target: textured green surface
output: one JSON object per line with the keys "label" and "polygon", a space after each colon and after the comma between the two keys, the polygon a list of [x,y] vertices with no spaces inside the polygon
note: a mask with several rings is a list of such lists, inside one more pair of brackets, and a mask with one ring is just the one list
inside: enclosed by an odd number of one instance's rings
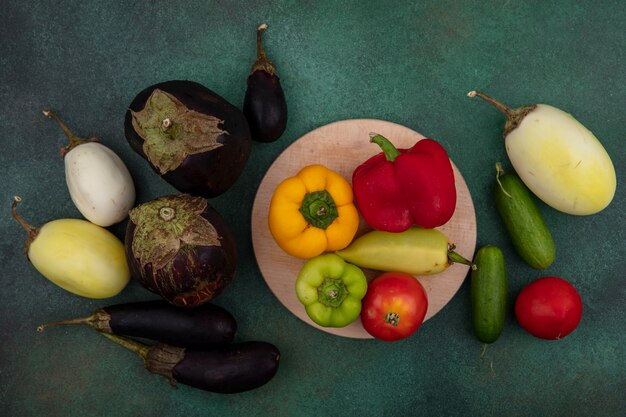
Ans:
{"label": "textured green surface", "polygon": [[[56,2],[8,0],[0,8],[1,196],[2,288],[0,292],[0,409],[5,416],[407,416],[411,415],[624,416],[626,267],[624,206],[626,77],[626,11],[622,1],[397,1],[393,2],[319,1],[208,1],[182,2],[62,1]],[[240,340],[267,340],[279,346],[283,356],[276,378],[258,390],[236,395],[216,395],[181,386],[173,390],[165,379],[145,372],[140,359],[87,328],[56,328],[39,335],[34,329],[39,322],[85,315],[106,304],[154,298],[133,281],[122,294],[110,300],[88,300],[66,293],[40,276],[22,256],[23,233],[8,215],[12,195],[22,195],[22,215],[37,225],[56,218],[80,216],[69,198],[58,148],[66,143],[59,128],[40,114],[47,107],[56,110],[79,136],[97,135],[126,161],[138,187],[138,203],[173,192],[124,141],[123,116],[134,95],[149,85],[172,78],[198,81],[240,107],[243,102],[246,77],[255,57],[255,28],[266,21],[265,46],[280,73],[291,113],[287,131],[277,143],[253,145],[253,154],[241,178],[230,191],[211,202],[232,226],[239,244],[240,268],[233,284],[216,301],[238,318]],[[257,269],[250,241],[250,213],[256,190],[271,161],[291,142],[316,127],[345,118],[381,118],[403,124],[442,142],[466,179],[477,209],[478,247],[488,243],[502,247],[509,267],[510,305],[523,284],[546,273],[565,277],[579,289],[584,303],[583,321],[574,333],[558,342],[535,339],[517,326],[510,309],[502,337],[481,357],[481,346],[471,331],[468,280],[448,305],[409,339],[395,343],[339,338],[314,329],[290,314],[271,293]],[[508,164],[501,139],[502,116],[485,104],[464,96],[469,89],[481,89],[513,106],[542,101],[570,112],[598,136],[612,157],[618,173],[618,193],[609,208],[592,217],[574,217],[540,206],[557,244],[557,261],[543,274],[524,265],[514,252],[496,212],[491,194],[496,160]],[[124,224],[111,229],[122,237]]]}

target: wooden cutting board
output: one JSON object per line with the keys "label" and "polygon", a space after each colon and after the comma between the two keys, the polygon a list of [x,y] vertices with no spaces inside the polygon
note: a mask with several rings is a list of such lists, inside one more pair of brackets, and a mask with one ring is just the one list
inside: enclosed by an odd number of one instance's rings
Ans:
{"label": "wooden cutting board", "polygon": [[[258,189],[253,206],[251,223],[254,253],[261,273],[272,292],[289,311],[310,325],[329,333],[350,338],[372,338],[362,327],[359,319],[344,328],[327,328],[319,326],[310,320],[295,294],[295,280],[305,260],[289,256],[276,244],[268,229],[268,214],[269,204],[276,186],[285,179],[298,173],[301,168],[311,164],[321,164],[340,173],[350,182],[353,170],[368,158],[380,152],[380,148],[369,141],[369,132],[379,133],[391,140],[399,148],[408,148],[424,136],[404,126],[382,120],[356,119],[336,122],[323,126],[308,133],[287,147],[269,168]],[[453,163],[457,192],[457,205],[455,213],[449,222],[439,228],[456,246],[456,252],[469,259],[473,258],[476,242],[476,221],[473,203],[467,186],[461,174]],[[427,291],[429,304],[425,319],[430,319],[442,309],[456,293],[468,273],[468,266],[455,264],[438,275],[417,277]],[[369,229],[362,220],[357,236]],[[380,272],[366,270],[369,280]]]}

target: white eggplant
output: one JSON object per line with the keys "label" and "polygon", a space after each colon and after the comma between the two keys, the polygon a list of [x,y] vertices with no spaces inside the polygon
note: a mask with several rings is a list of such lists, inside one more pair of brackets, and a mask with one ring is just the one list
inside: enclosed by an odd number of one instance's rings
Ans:
{"label": "white eggplant", "polygon": [[613,199],[616,189],[616,173],[610,157],[598,139],[584,126],[571,115],[555,107],[544,104],[528,105],[512,109],[480,92],[472,91],[467,95],[471,97],[477,96],[488,102],[504,113],[507,119],[504,127],[505,147],[510,161],[520,178],[535,195],[551,207],[562,212],[575,215],[588,215],[596,213],[607,207]]}
{"label": "white eggplant", "polygon": [[99,226],[106,227],[120,222],[126,218],[135,201],[135,190],[132,178],[127,168],[118,155],[109,148],[98,142],[96,138],[83,139],[76,137],[56,114],[48,111],[43,114],[54,119],[60,124],[70,142],[61,152],[64,158],[66,182],[72,200],[79,211],[87,220]]}
{"label": "white eggplant", "polygon": [[12,206],[12,213],[15,220],[24,228],[28,235],[26,242],[26,255],[34,267],[51,282],[68,291],[84,297],[97,299],[113,297],[122,291],[130,281],[130,272],[125,254],[124,244],[108,230],[82,219],[60,219],[51,221],[40,227],[31,226],[18,214],[16,208],[21,199],[15,196]]}

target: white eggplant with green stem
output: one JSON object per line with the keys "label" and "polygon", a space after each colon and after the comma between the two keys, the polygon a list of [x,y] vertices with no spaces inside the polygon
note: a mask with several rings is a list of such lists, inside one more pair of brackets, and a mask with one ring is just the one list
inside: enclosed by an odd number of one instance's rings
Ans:
{"label": "white eggplant with green stem", "polygon": [[66,181],[71,198],[77,208],[86,219],[95,224],[103,227],[107,227],[120,222],[126,218],[135,201],[135,190],[132,178],[126,166],[118,155],[109,148],[102,144],[94,137],[82,139],[73,134],[62,120],[54,113],[50,111],[43,111],[44,115],[57,121],[69,140],[69,144],[60,150],[64,160]]}
{"label": "white eggplant with green stem", "polygon": [[616,189],[616,173],[610,157],[598,139],[584,126],[571,115],[555,107],[544,104],[534,104],[512,109],[481,92],[471,91],[468,96],[473,97],[477,96],[483,99],[504,113],[507,119],[504,128],[505,145],[508,156],[516,172],[525,184],[534,194],[551,207],[562,212],[575,215],[588,215],[596,213],[607,207],[613,199]]}
{"label": "white eggplant with green stem", "polygon": [[103,227],[94,224],[86,220],[68,218],[49,221],[40,227],[35,227],[27,223],[17,212],[17,204],[22,200],[16,195],[12,204],[12,216],[28,234],[25,244],[25,254],[36,270],[53,283],[70,292],[84,297],[98,299],[113,297],[122,291],[130,281],[130,270],[125,256],[124,245],[113,233]]}

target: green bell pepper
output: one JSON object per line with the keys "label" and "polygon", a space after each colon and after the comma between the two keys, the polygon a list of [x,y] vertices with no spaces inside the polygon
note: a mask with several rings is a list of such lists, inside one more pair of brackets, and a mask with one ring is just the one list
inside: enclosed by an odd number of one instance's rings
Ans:
{"label": "green bell pepper", "polygon": [[361,311],[361,301],[367,292],[367,280],[362,270],[358,267],[346,262],[336,254],[328,253],[308,260],[300,271],[295,284],[297,297],[304,306],[309,317],[320,326],[329,327],[343,327],[354,321],[359,315]]}

